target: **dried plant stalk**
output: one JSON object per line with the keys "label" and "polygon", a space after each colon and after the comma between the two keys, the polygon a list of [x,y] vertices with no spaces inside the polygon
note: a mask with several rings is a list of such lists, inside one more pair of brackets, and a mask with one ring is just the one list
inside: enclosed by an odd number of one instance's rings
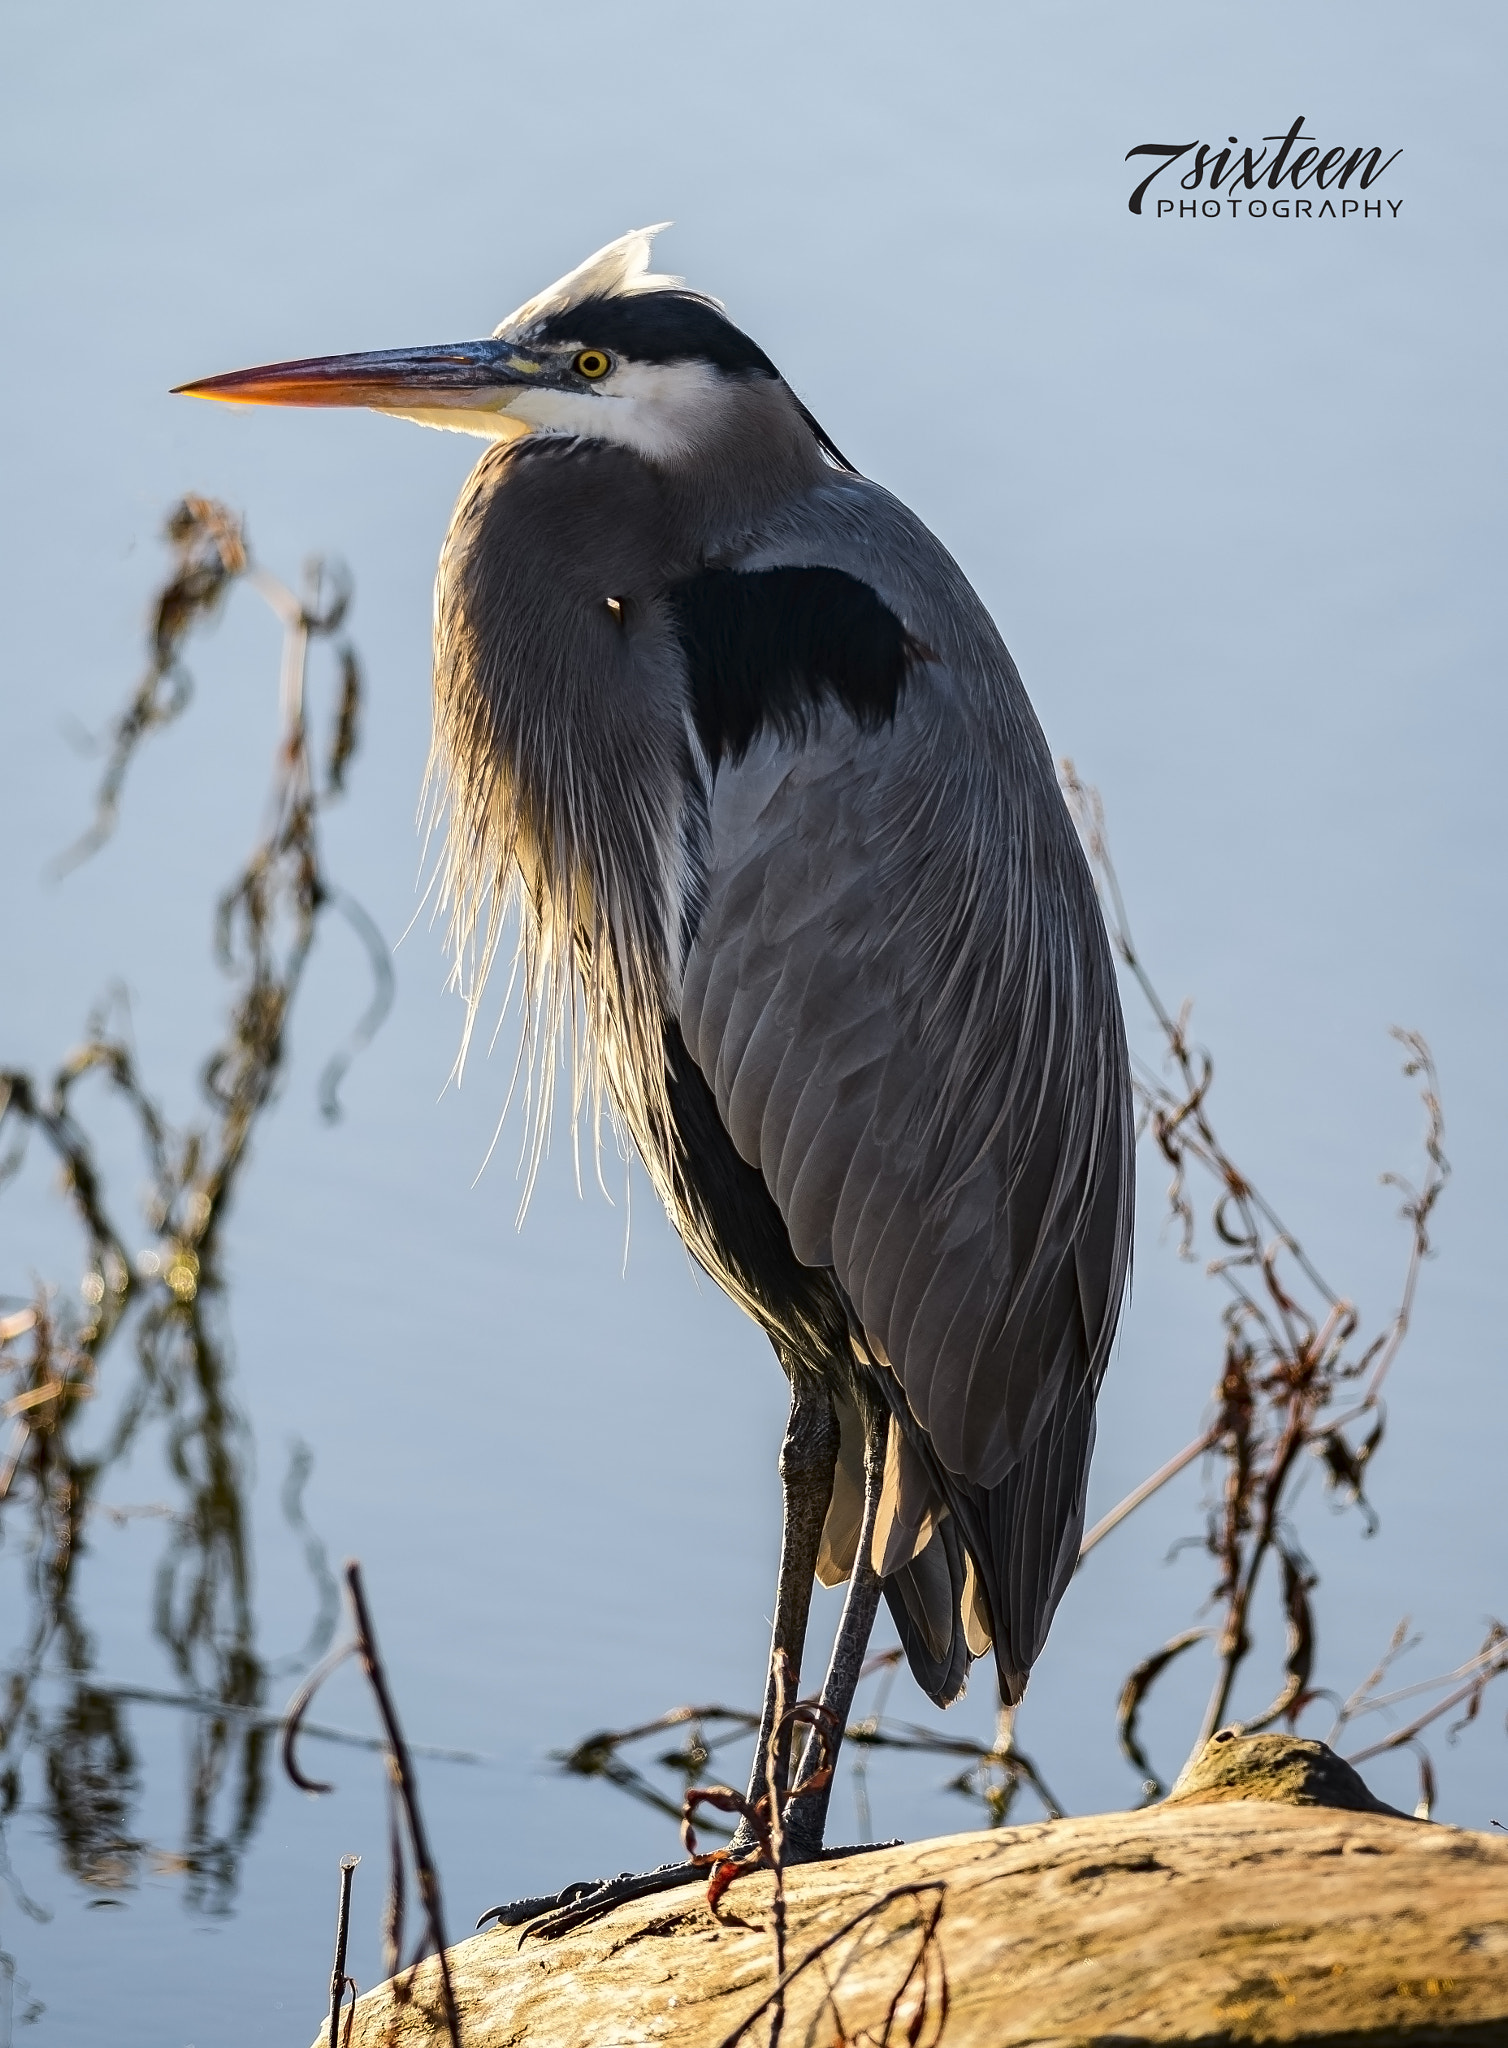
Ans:
{"label": "dried plant stalk", "polygon": [[[1090,862],[1113,948],[1150,1010],[1165,1045],[1162,1072],[1138,1062],[1133,1073],[1141,1124],[1173,1171],[1167,1197],[1183,1257],[1193,1258],[1198,1233],[1194,1189],[1201,1180],[1209,1195],[1209,1227],[1217,1251],[1206,1267],[1226,1293],[1224,1349],[1206,1429],[1108,1515],[1085,1540],[1084,1555],[1188,1464],[1203,1454],[1216,1468],[1204,1542],[1217,1568],[1211,1599],[1222,1615],[1216,1629],[1188,1631],[1141,1663],[1126,1682],[1121,1705],[1121,1747],[1144,1774],[1149,1794],[1162,1789],[1135,1736],[1135,1717],[1156,1677],[1187,1647],[1209,1635],[1216,1644],[1216,1672],[1191,1756],[1227,1721],[1236,1683],[1253,1649],[1252,1605],[1270,1562],[1277,1570],[1287,1635],[1280,1684],[1267,1707],[1237,1724],[1248,1734],[1285,1719],[1292,1725],[1311,1700],[1317,1636],[1313,1599],[1319,1576],[1299,1545],[1290,1511],[1306,1454],[1321,1460],[1329,1485],[1376,1526],[1364,1489],[1368,1467],[1385,1438],[1383,1387],[1410,1326],[1434,1208],[1449,1179],[1438,1085],[1430,1049],[1418,1033],[1394,1029],[1425,1112],[1423,1175],[1418,1187],[1391,1173],[1383,1181],[1400,1190],[1409,1237],[1403,1279],[1395,1309],[1375,1337],[1363,1342],[1357,1309],[1330,1287],[1302,1246],[1230,1153],[1216,1129],[1210,1107],[1214,1062],[1190,1037],[1188,1005],[1176,1014],[1164,1003],[1134,942],[1108,844],[1100,798],[1064,762],[1062,785]],[[1440,1700],[1418,1724],[1449,1710]]]}
{"label": "dried plant stalk", "polygon": [[[56,865],[63,872],[101,848],[115,824],[129,770],[142,746],[190,703],[187,643],[241,582],[252,585],[283,621],[280,711],[267,829],[217,907],[217,953],[233,984],[226,1029],[201,1066],[206,1113],[184,1130],[171,1127],[138,1069],[124,998],[115,994],[89,1017],[84,1041],[46,1082],[19,1070],[0,1070],[0,1185],[15,1178],[36,1146],[56,1163],[63,1198],[83,1240],[83,1277],[76,1295],[43,1284],[24,1305],[0,1297],[0,1403],[11,1422],[0,1456],[0,1503],[7,1518],[29,1517],[28,1620],[20,1648],[0,1680],[0,1762],[8,1775],[31,1747],[45,1750],[48,1811],[66,1867],[85,1885],[113,1890],[129,1883],[147,1848],[127,1827],[139,1773],[122,1702],[143,1697],[192,1709],[186,1841],[177,1856],[192,1905],[223,1910],[265,1801],[266,1671],[256,1645],[248,1523],[249,1439],[230,1392],[219,1250],[222,1230],[256,1130],[285,1068],[289,1023],[310,949],[326,910],[354,911],[324,870],[322,811],[346,780],[359,732],[363,680],[355,651],[341,635],[352,592],[348,577],[310,564],[302,596],[258,568],[238,517],[209,499],[186,497],[166,521],[172,567],[151,608],[146,671],[108,735],[91,828]],[[177,1693],[106,1685],[93,1677],[94,1643],[78,1606],[78,1568],[88,1516],[105,1510],[99,1492],[152,1418],[165,1424],[167,1469],[184,1496],[179,1510],[153,1503],[169,1534],[158,1577],[153,1625],[180,1679]],[[89,1091],[100,1083],[127,1112],[146,1164],[145,1250],[115,1207],[84,1112]],[[319,640],[334,643],[339,691],[325,758],[308,736],[308,650]],[[86,1448],[77,1425],[125,1331],[135,1360],[116,1359],[120,1393],[101,1443]],[[369,1035],[392,993],[386,946],[361,918],[375,987],[362,1027]],[[303,1520],[293,1471],[284,1503],[318,1578],[323,1555]],[[66,1706],[50,1716],[38,1699],[44,1669],[66,1673]],[[214,1808],[228,1794],[231,1818],[218,1826]],[[198,881],[194,853],[185,849],[185,877]],[[317,1624],[309,1655],[334,1623]]]}

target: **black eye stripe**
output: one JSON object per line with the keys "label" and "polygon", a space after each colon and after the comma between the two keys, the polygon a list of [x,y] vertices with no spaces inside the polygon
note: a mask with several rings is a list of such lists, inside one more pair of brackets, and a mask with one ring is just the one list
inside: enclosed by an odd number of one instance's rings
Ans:
{"label": "black eye stripe", "polygon": [[776,376],[772,361],[718,309],[688,291],[662,291],[590,298],[546,319],[531,334],[537,341],[581,344],[583,334],[596,334],[599,347],[636,361],[664,363],[685,360],[704,360],[729,373]]}

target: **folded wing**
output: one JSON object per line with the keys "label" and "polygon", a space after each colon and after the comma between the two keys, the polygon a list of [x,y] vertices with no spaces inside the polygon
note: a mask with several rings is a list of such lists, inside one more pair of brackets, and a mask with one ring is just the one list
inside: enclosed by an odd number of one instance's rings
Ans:
{"label": "folded wing", "polygon": [[[1018,1697],[1078,1554],[1096,1395],[1125,1283],[1131,1209],[1129,1092],[1121,1021],[1104,929],[1044,742],[1013,666],[969,587],[932,537],[872,484],[835,478],[808,545],[798,521],[676,596],[703,747],[711,765],[710,834],[701,908],[684,965],[681,1030],[742,1159],[759,1168],[803,1265],[831,1270],[852,1310],[912,1452],[952,1515],[974,1569],[975,1632],[991,1635],[1006,1697]],[[750,716],[761,695],[739,663],[765,664],[778,716]],[[925,1550],[907,1565],[923,1612],[926,1576],[956,1582]]]}

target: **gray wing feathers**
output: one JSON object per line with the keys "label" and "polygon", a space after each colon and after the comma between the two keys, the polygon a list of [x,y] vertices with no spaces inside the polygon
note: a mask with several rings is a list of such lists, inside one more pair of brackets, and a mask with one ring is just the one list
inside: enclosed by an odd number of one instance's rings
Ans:
{"label": "gray wing feathers", "polygon": [[999,1581],[990,1596],[996,1629],[995,1650],[1003,1681],[1012,1670],[1020,1675],[1019,1690],[1041,1650],[1051,1617],[1074,1571],[1082,1535],[1089,1463],[1094,1439],[1093,1389],[1086,1384],[1063,1408],[1052,1429],[1042,1431],[1023,1460],[988,1503],[986,1526]]}
{"label": "gray wing feathers", "polygon": [[1089,879],[1024,690],[978,601],[942,549],[877,487],[848,478],[823,487],[805,533],[797,517],[747,555],[742,567],[817,561],[867,578],[934,659],[914,676],[892,727],[866,732],[834,712],[801,745],[762,738],[714,783],[704,909],[680,992],[682,1029],[742,1157],[761,1168],[803,1263],[832,1267],[879,1357],[888,1362],[984,1578],[1002,1671],[1029,1669],[1076,1555],[1097,1391],[1124,1287],[1130,1222],[1130,1135],[1125,1051],[1111,962]]}

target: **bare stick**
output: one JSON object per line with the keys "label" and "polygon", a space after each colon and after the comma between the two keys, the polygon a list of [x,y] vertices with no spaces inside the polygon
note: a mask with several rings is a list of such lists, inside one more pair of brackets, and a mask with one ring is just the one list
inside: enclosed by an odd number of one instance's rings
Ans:
{"label": "bare stick", "polygon": [[1218,1443],[1221,1432],[1218,1427],[1209,1430],[1146,1479],[1103,1517],[1081,1541],[1079,1563],[1125,1519],[1197,1458]]}
{"label": "bare stick", "polygon": [[1413,1721],[1385,1738],[1349,1756],[1346,1761],[1354,1765],[1396,1748],[1408,1745],[1424,1728],[1454,1707],[1482,1690],[1508,1663],[1508,1655],[1496,1663],[1479,1669],[1470,1681],[1437,1702]]}
{"label": "bare stick", "polygon": [[1472,1676],[1494,1675],[1508,1664],[1508,1645],[1499,1637],[1493,1644],[1451,1671],[1374,1697],[1366,1697],[1366,1688],[1359,1688],[1345,1704],[1337,1728],[1365,1713],[1372,1713]]}
{"label": "bare stick", "polygon": [[436,1953],[448,2034],[453,2048],[461,2048],[460,2024],[448,1964],[439,1881],[420,1810],[412,1763],[382,1667],[362,1587],[359,1563],[354,1559],[346,1562],[345,1577],[357,1631],[357,1647],[375,1698],[387,1738],[392,1779],[403,1808],[414,1859],[416,1881]]}
{"label": "bare stick", "polygon": [[338,2029],[340,2009],[348,1979],[346,1973],[346,1959],[349,1929],[351,1893],[355,1867],[361,1861],[358,1855],[347,1855],[340,1860],[340,1888],[335,1953],[331,1979],[328,2039],[328,2048],[338,2048]]}

